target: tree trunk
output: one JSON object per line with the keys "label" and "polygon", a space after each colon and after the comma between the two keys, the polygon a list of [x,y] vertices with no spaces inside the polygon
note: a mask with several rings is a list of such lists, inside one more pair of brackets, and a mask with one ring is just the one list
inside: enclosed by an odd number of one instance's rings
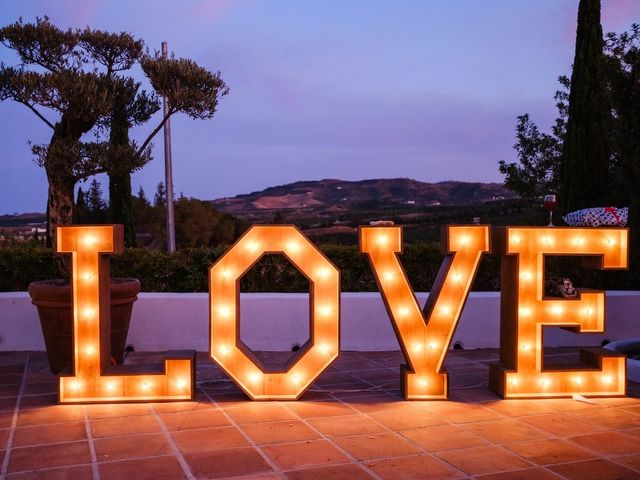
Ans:
{"label": "tree trunk", "polygon": [[58,226],[70,225],[73,224],[73,212],[74,208],[73,201],[73,197],[75,181],[71,176],[59,175],[48,175],[48,180],[49,184],[48,193],[48,235],[51,240],[51,244],[54,249],[56,248],[56,230]]}

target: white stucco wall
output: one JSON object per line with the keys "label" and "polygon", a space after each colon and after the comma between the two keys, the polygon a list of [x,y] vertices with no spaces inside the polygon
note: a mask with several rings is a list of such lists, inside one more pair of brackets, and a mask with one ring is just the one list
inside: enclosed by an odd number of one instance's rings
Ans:
{"label": "white stucco wall", "polygon": [[[173,349],[185,349],[208,350],[208,293],[142,293],[134,306],[128,341],[138,351],[161,351]],[[290,350],[293,344],[303,343],[308,336],[308,294],[241,294],[241,335],[244,342],[256,350]],[[399,347],[379,293],[343,293],[341,299],[341,349],[346,350],[395,350]],[[556,346],[598,345],[605,338],[613,340],[640,336],[640,292],[607,292],[606,313],[607,317],[605,334],[576,334],[556,328],[545,328],[545,345]],[[26,292],[0,293],[0,351],[45,350],[36,309]],[[460,342],[465,349],[482,348],[495,348],[499,346],[499,292],[473,292],[470,296],[454,336],[454,342]],[[428,294],[417,293],[418,300],[423,304]]]}

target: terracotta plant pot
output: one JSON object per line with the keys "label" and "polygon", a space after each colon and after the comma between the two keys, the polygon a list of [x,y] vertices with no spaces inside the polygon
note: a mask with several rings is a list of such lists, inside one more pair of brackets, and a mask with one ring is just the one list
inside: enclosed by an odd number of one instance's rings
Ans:
{"label": "terracotta plant pot", "polygon": [[[72,325],[71,286],[62,280],[46,280],[31,283],[27,288],[33,303],[37,307],[47,351],[48,358],[51,371],[56,374],[67,368],[72,366]],[[136,300],[140,287],[140,283],[137,279],[129,278],[122,279],[112,278],[111,283],[111,357],[118,365],[123,362],[124,351],[129,327],[133,304]]]}

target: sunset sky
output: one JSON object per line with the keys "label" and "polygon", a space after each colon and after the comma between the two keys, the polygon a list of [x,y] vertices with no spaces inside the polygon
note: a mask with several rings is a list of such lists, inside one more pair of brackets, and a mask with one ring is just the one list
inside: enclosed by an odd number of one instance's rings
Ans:
{"label": "sunset sky", "polygon": [[[497,170],[498,159],[513,161],[515,117],[528,111],[536,123],[546,131],[556,115],[553,98],[559,74],[569,74],[573,57],[578,0],[474,0],[430,1],[323,0],[307,1],[265,0],[138,1],[94,0],[0,2],[0,24],[7,25],[22,16],[25,22],[46,14],[58,27],[90,27],[112,31],[127,31],[145,40],[150,50],[158,49],[164,39],[176,56],[190,58],[212,71],[219,70],[232,92],[221,100],[215,119],[197,122],[179,114],[172,119],[175,192],[204,199],[235,195],[295,181],[329,178],[352,179],[408,177],[427,182],[450,180],[493,182],[502,180]],[[24,106],[7,101],[0,103],[0,214],[45,210],[47,185],[44,170],[34,165],[27,141],[46,143],[52,132]],[[640,0],[602,0],[603,30],[621,32],[640,20]],[[151,198],[157,183],[165,179],[162,134],[155,137],[154,160],[132,178],[134,192],[142,186]],[[131,132],[135,138],[145,138],[158,121],[158,117]],[[13,52],[0,45],[0,60],[11,65],[17,64]]]}

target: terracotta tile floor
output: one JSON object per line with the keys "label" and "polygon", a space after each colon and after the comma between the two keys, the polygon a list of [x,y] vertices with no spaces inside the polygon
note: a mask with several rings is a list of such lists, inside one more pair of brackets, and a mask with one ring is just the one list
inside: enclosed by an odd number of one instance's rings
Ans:
{"label": "terracotta tile floor", "polygon": [[[0,353],[0,479],[198,479],[221,478],[282,479],[534,479],[640,479],[640,384],[629,383],[628,398],[594,399],[592,404],[568,399],[530,400],[502,400],[487,389],[488,364],[497,359],[497,350],[451,351],[446,360],[452,388],[449,401],[402,402],[399,389],[400,352],[345,352],[298,402],[250,402],[204,354],[198,354],[196,400],[192,402],[71,406],[56,406],[56,377],[50,373],[43,352]],[[126,359],[131,365],[158,362],[159,355],[136,353]],[[571,349],[554,349],[547,353],[560,363],[576,355]],[[283,355],[262,354],[266,363]]]}

